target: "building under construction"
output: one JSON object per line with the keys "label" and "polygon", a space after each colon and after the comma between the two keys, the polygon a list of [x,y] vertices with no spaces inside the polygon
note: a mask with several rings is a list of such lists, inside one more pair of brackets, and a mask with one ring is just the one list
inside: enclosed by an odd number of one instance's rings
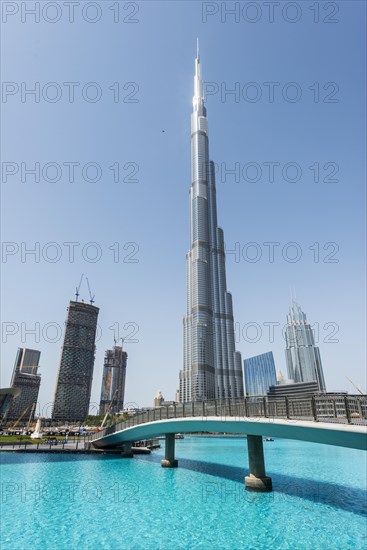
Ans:
{"label": "building under construction", "polygon": [[41,352],[37,350],[22,348],[18,348],[11,383],[11,388],[21,390],[17,398],[13,398],[5,415],[5,421],[11,421],[16,420],[24,415],[29,418],[33,419],[39,392],[41,380],[41,376],[37,373]]}
{"label": "building under construction", "polygon": [[104,414],[108,412],[117,413],[123,409],[127,361],[127,354],[122,347],[115,345],[112,349],[106,350],[105,355],[102,381],[100,405],[100,414]]}
{"label": "building under construction", "polygon": [[[95,354],[95,341],[99,308],[92,305],[94,300],[91,295],[91,304],[75,301],[70,301],[61,356],[55,395],[52,419],[56,421],[67,422],[83,422],[88,414],[92,384]],[[77,299],[79,294],[77,288]]]}

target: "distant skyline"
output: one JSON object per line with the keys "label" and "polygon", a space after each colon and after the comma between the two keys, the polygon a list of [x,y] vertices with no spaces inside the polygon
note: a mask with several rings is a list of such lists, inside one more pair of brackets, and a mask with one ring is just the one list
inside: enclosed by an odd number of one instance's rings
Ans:
{"label": "distant skyline", "polygon": [[[104,353],[113,346],[114,337],[125,337],[123,347],[128,354],[125,401],[150,406],[159,388],[167,400],[174,399],[182,362],[182,313],[186,310],[184,257],[189,248],[188,191],[190,180],[190,120],[192,93],[192,64],[198,36],[205,67],[205,93],[210,116],[211,156],[216,161],[218,222],[225,230],[226,264],[229,287],[235,298],[234,306],[236,346],[244,359],[273,350],[276,368],[286,372],[284,329],[290,300],[289,285],[295,285],[298,299],[316,333],[328,390],[356,391],[345,376],[366,390],[365,353],[365,118],[365,14],[365,2],[339,2],[334,24],[316,20],[312,2],[303,2],[302,18],[292,24],[277,12],[271,24],[265,10],[257,23],[202,13],[204,2],[139,2],[135,23],[110,21],[114,14],[104,1],[101,20],[93,24],[79,18],[70,24],[64,12],[58,23],[22,21],[19,13],[2,25],[2,80],[8,83],[2,105],[2,310],[1,387],[9,386],[17,347],[41,350],[41,406],[53,401],[67,310],[83,272],[88,276],[96,306],[100,308],[91,401],[99,406]],[[25,92],[40,83],[39,102]],[[90,300],[86,288],[79,299]],[[74,101],[68,94],[74,81]]]}

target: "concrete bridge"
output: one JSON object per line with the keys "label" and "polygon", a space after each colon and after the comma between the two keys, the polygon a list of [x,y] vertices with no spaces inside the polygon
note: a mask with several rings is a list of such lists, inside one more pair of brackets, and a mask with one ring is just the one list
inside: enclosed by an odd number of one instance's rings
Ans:
{"label": "concrete bridge", "polygon": [[255,399],[205,401],[165,406],[138,414],[125,421],[117,423],[93,435],[89,441],[96,448],[110,448],[123,447],[123,456],[132,457],[131,447],[132,442],[165,435],[165,457],[161,463],[163,467],[177,467],[178,462],[175,458],[175,433],[212,432],[238,434],[246,434],[248,450],[250,475],[245,478],[246,489],[258,491],[269,491],[272,487],[272,479],[266,475],[263,447],[263,436],[292,439],[367,450],[367,396],[347,396],[336,394],[323,397],[298,398],[292,399],[286,398],[269,401],[265,398]]}

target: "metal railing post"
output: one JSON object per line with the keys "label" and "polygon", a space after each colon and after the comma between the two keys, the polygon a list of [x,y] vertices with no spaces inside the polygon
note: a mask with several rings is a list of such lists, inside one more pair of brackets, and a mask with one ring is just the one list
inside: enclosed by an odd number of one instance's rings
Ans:
{"label": "metal railing post", "polygon": [[337,418],[337,412],[336,403],[335,399],[332,401],[333,407],[334,418]]}
{"label": "metal railing post", "polygon": [[194,402],[192,400],[192,416],[194,417],[195,416],[194,412],[195,412],[194,406]]}
{"label": "metal railing post", "polygon": [[346,417],[349,424],[351,423],[351,418],[350,414],[349,405],[348,397],[346,395],[344,398],[345,409],[346,411]]}
{"label": "metal railing post", "polygon": [[215,400],[215,416],[218,416],[217,405],[217,400]]}
{"label": "metal railing post", "polygon": [[311,404],[312,414],[315,422],[316,420],[317,422],[317,415],[316,402],[315,397],[312,397],[311,400]]}
{"label": "metal railing post", "polygon": [[263,402],[264,416],[266,419],[267,415],[266,401],[266,397],[263,397]]}
{"label": "metal railing post", "polygon": [[357,398],[357,405],[359,413],[360,420],[361,419],[363,419],[363,415],[362,408],[361,404],[360,399]]}
{"label": "metal railing post", "polygon": [[205,417],[205,401],[203,401],[202,404],[202,416]]}
{"label": "metal railing post", "polygon": [[288,397],[283,398],[285,399],[285,406],[286,418],[288,419],[290,418],[289,413],[289,404]]}

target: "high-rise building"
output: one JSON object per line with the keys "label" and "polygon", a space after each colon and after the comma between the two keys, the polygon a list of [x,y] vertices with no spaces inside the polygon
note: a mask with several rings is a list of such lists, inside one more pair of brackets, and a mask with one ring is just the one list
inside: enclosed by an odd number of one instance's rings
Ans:
{"label": "high-rise building", "polygon": [[8,412],[12,402],[20,395],[21,391],[19,388],[0,388],[0,422],[5,421]]}
{"label": "high-rise building", "polygon": [[276,375],[277,385],[283,385],[287,383],[287,381],[284,376],[281,370],[279,368]]}
{"label": "high-rise building", "polygon": [[95,341],[99,308],[83,302],[70,301],[58,375],[52,416],[53,420],[65,422],[83,422],[88,414],[92,383],[95,354]]}
{"label": "high-rise building", "polygon": [[266,396],[270,386],[277,384],[275,364],[272,351],[259,355],[244,360],[244,366],[245,382],[246,396],[250,397],[253,396]]}
{"label": "high-rise building", "polygon": [[127,362],[127,354],[121,346],[114,346],[112,349],[106,350],[105,354],[102,380],[100,406],[100,414],[104,414],[108,411],[113,414],[119,412],[123,409],[125,389],[126,372]]}
{"label": "high-rise building", "polygon": [[157,408],[162,406],[165,401],[163,396],[160,390],[159,389],[154,399],[154,408]]}
{"label": "high-rise building", "polygon": [[19,396],[10,403],[9,408],[6,414],[6,420],[17,420],[24,412],[27,417],[34,417],[35,408],[37,403],[41,380],[41,376],[37,373],[41,352],[37,350],[22,348],[18,348],[12,376],[11,385],[12,388],[18,388],[20,392]]}
{"label": "high-rise building", "polygon": [[270,386],[267,395],[269,400],[287,397],[293,398],[302,397],[309,397],[313,396],[319,392],[318,385],[316,381],[309,381],[311,382],[306,382],[290,383],[274,385]]}
{"label": "high-rise building", "polygon": [[315,344],[314,333],[309,323],[307,322],[306,315],[301,309],[294,298],[287,317],[287,323],[285,336],[286,338],[286,358],[288,377],[296,383],[316,381],[318,385],[319,391],[326,391],[325,383],[319,348]]}
{"label": "high-rise building", "polygon": [[193,110],[191,117],[191,136],[192,184],[190,190],[190,250],[187,255],[187,313],[183,320],[184,328],[184,355],[183,368],[180,372],[180,401],[183,402],[233,397],[243,397],[243,377],[240,353],[235,351],[235,340],[232,298],[226,287],[225,255],[223,230],[217,225],[216,193],[214,164],[209,158],[208,124],[204,102],[200,57],[198,51],[195,63]]}

